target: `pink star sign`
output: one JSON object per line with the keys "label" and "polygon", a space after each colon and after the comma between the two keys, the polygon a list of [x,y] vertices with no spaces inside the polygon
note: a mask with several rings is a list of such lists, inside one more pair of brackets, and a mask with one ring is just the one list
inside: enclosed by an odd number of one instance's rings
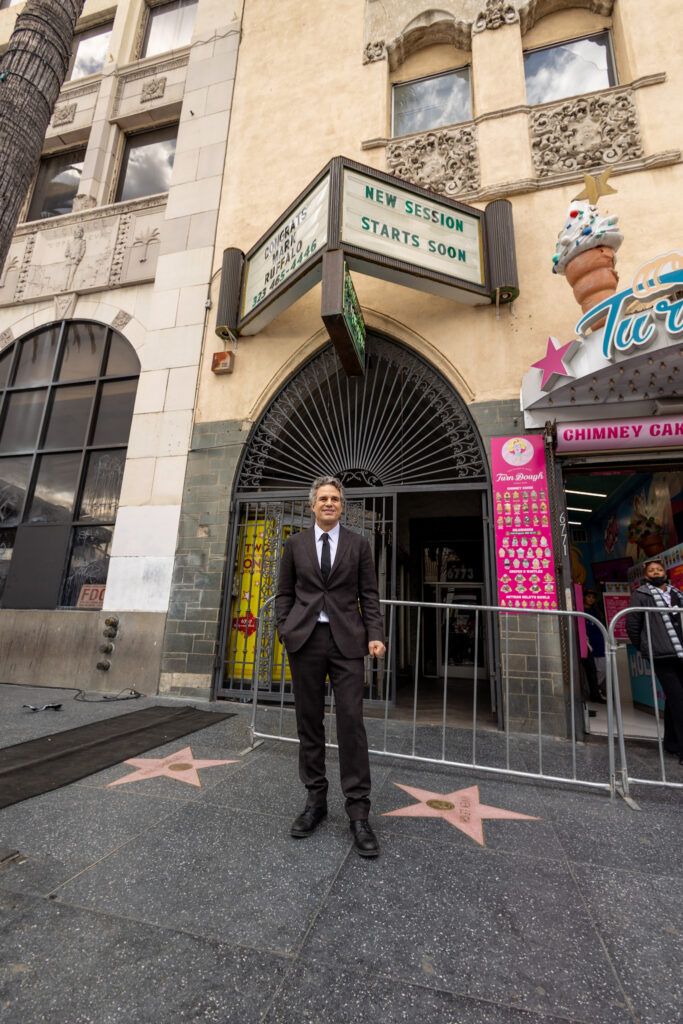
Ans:
{"label": "pink star sign", "polygon": [[107,788],[114,786],[156,777],[163,776],[190,784],[197,787],[201,787],[198,769],[228,764],[237,762],[233,760],[203,760],[193,758],[190,746],[164,758],[135,758],[122,762],[137,768],[138,770],[109,784]]}
{"label": "pink star sign", "polygon": [[478,785],[465,788],[447,794],[435,793],[395,783],[419,802],[387,813],[386,816],[396,816],[442,818],[467,835],[480,845],[485,846],[482,821],[488,819],[541,820],[532,816],[486,805],[480,802]]}
{"label": "pink star sign", "polygon": [[566,369],[564,362],[570,360],[580,343],[579,339],[573,339],[568,343],[557,348],[555,344],[557,340],[550,335],[547,340],[547,349],[544,358],[533,364],[532,367],[541,369],[543,373],[541,388],[544,392],[550,391],[561,376],[575,376]]}

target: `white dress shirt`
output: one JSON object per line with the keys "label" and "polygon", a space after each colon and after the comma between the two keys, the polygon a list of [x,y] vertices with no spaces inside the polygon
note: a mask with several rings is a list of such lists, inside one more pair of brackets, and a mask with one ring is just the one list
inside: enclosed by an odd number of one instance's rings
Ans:
{"label": "white dress shirt", "polygon": [[[325,532],[329,538],[330,568],[334,565],[335,556],[340,532],[340,524],[338,523],[329,531],[323,531],[315,522],[314,527],[316,546],[316,552],[319,566],[321,565],[322,549],[323,543],[321,538]],[[329,623],[329,618],[324,610],[321,610],[317,622]]]}

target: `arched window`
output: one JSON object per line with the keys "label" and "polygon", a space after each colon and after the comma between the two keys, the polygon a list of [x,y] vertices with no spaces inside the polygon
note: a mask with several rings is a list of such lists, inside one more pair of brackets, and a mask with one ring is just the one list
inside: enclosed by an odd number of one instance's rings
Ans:
{"label": "arched window", "polygon": [[0,607],[15,608],[99,607],[106,578],[140,366],[136,353],[128,341],[106,325],[85,321],[64,321],[49,325],[24,337],[0,353]]}

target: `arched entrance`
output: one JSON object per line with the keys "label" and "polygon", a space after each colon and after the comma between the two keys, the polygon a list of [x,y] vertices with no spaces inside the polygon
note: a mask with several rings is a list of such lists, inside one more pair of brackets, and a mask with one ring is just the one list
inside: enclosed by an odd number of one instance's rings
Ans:
{"label": "arched entrance", "polygon": [[[256,651],[255,617],[265,601],[275,593],[282,545],[291,533],[311,525],[307,497],[311,481],[322,472],[338,475],[348,491],[343,525],[368,537],[373,553],[382,597],[455,604],[486,604],[491,592],[488,523],[489,473],[481,438],[460,396],[437,370],[418,355],[384,336],[368,333],[366,375],[352,380],[346,376],[331,345],[316,354],[286,383],[256,424],[241,460],[234,491],[228,580],[221,632],[222,656],[216,690],[220,697],[250,693],[255,677],[264,696],[289,691],[286,663],[274,632],[273,617],[267,614],[263,645]],[[400,695],[402,677],[414,674],[416,657],[422,683],[447,677],[457,691],[458,680],[472,679],[473,615],[449,613],[449,643],[445,645],[445,614],[423,613],[418,620],[415,610],[396,610],[393,657],[383,673],[368,669],[366,696],[369,701]],[[491,688],[492,648],[480,617],[480,681],[495,705],[495,690]]]}

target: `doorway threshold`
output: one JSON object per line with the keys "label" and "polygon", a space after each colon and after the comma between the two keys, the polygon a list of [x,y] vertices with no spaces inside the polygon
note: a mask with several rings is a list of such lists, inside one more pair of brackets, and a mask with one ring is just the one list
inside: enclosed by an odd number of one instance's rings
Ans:
{"label": "doorway threshold", "polygon": [[[636,740],[657,740],[657,730],[655,718],[652,714],[636,709],[632,705],[622,708],[622,720],[625,739]],[[595,712],[595,716],[590,718],[590,734],[597,736],[607,736],[607,714],[606,705],[587,702],[588,709]]]}

